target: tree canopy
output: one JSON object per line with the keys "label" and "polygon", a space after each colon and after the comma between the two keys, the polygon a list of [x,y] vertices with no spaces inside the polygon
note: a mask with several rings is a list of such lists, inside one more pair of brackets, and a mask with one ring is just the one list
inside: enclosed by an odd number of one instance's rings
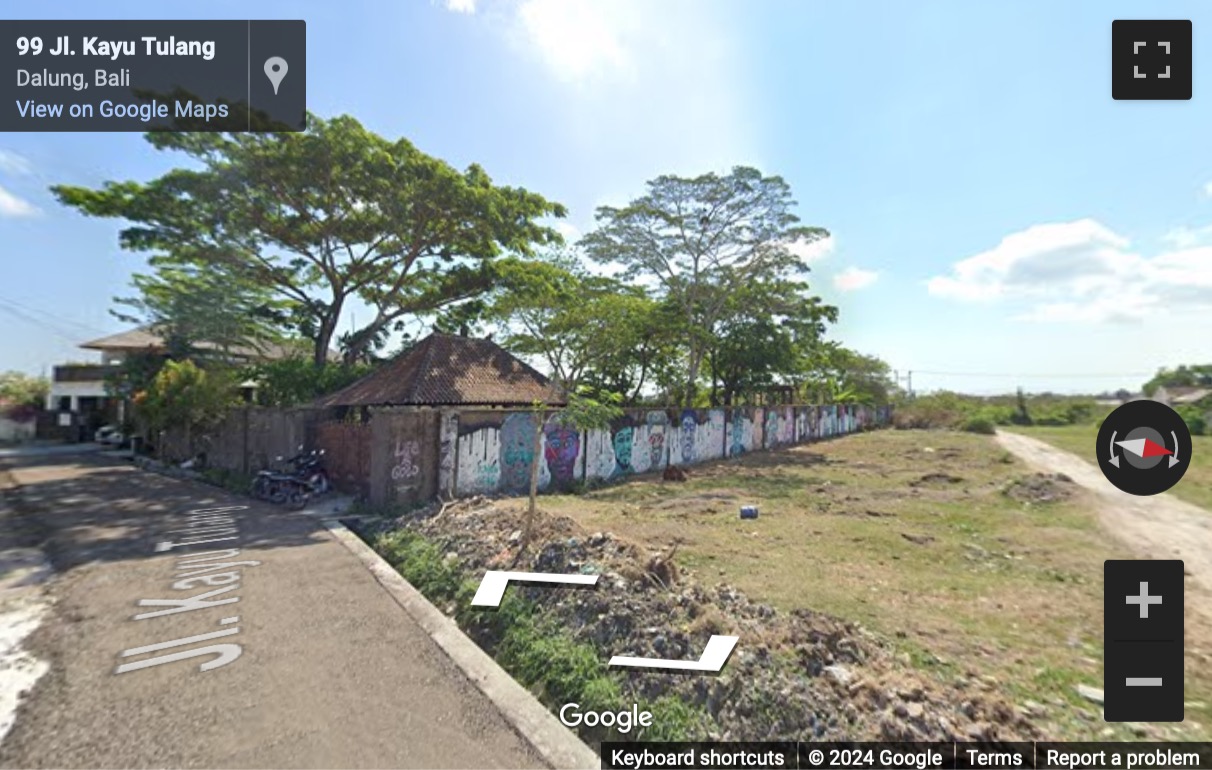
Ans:
{"label": "tree canopy", "polygon": [[796,249],[829,235],[823,228],[800,225],[789,185],[779,176],[764,176],[754,168],[738,167],[725,176],[711,173],[692,178],[665,175],[648,182],[646,194],[621,207],[601,206],[596,213],[598,227],[581,242],[588,255],[599,263],[622,266],[621,279],[645,286],[678,309],[686,364],[677,400],[686,405],[695,405],[702,365],[735,296],[753,286],[793,279],[809,269]]}
{"label": "tree canopy", "polygon": [[99,189],[62,185],[51,188],[60,201],[91,216],[121,218],[130,223],[119,234],[122,247],[151,254],[152,268],[210,271],[237,286],[265,288],[297,331],[312,342],[314,362],[325,363],[343,312],[355,297],[371,307],[374,315],[347,336],[346,357],[361,361],[383,333],[408,316],[429,313],[475,297],[491,287],[495,277],[491,262],[502,253],[529,254],[534,246],[562,242],[558,233],[538,220],[566,215],[564,207],[526,189],[494,184],[484,169],[474,163],[462,171],[420,151],[409,140],[386,140],[347,115],[328,120],[309,115],[309,130],[301,133],[148,133],[145,138],[158,149],[181,153],[189,163],[148,182],[107,182]]}

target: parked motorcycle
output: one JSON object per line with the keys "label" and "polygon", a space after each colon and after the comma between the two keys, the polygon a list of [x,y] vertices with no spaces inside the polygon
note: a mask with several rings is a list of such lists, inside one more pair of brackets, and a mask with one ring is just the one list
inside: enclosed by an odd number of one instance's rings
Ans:
{"label": "parked motorcycle", "polygon": [[305,452],[302,444],[297,454],[289,458],[276,457],[275,462],[289,467],[289,470],[269,469],[259,471],[254,478],[252,493],[255,498],[268,501],[275,504],[285,504],[296,511],[305,507],[313,495],[322,494],[331,490],[331,483],[322,461],[324,450]]}

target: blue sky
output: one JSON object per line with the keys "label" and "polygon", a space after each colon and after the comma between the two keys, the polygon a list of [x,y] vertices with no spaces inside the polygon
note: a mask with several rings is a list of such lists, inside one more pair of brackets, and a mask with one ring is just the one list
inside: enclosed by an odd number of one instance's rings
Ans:
{"label": "blue sky", "polygon": [[[526,186],[570,207],[569,234],[592,228],[594,207],[641,195],[644,181],[662,173],[694,174],[748,163],[790,181],[805,223],[827,227],[834,237],[811,252],[815,288],[842,309],[834,337],[914,374],[915,389],[1083,391],[1137,386],[1158,366],[1212,360],[1212,56],[1212,8],[1196,2],[810,2],[803,0],[431,0],[323,3],[260,2],[210,2],[110,2],[104,7],[111,18],[304,18],[308,23],[308,104],[322,116],[350,113],[387,138],[404,137],[459,167],[479,161],[498,182]],[[38,372],[61,360],[89,358],[75,343],[123,328],[106,312],[143,260],[117,248],[118,222],[89,219],[57,205],[46,190],[51,183],[96,185],[107,179],[148,179],[172,166],[175,158],[152,150],[138,134],[29,134],[0,134],[0,368]],[[1115,102],[1110,95],[1110,31],[1113,18],[1192,18],[1194,25],[1194,96],[1190,102]],[[96,4],[64,2],[25,11],[33,17],[97,18]]]}

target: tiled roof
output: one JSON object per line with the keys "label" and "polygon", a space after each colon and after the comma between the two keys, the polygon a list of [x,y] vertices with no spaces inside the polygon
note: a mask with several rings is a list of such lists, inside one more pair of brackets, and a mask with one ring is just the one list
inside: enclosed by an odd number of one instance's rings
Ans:
{"label": "tiled roof", "polygon": [[[146,325],[123,332],[83,343],[79,347],[86,349],[106,351],[118,351],[145,350],[162,351],[165,347],[165,341],[152,325]],[[270,341],[257,341],[242,345],[234,346],[224,352],[247,359],[271,361],[299,356],[310,357],[310,348],[302,345],[283,344]],[[212,343],[200,342],[195,345],[199,350],[218,350],[219,346]],[[339,357],[338,353],[330,351],[330,361]]]}
{"label": "tiled roof", "polygon": [[324,406],[447,405],[529,405],[537,400],[550,405],[562,405],[566,402],[559,391],[547,378],[490,340],[434,333],[419,342],[410,350],[345,388],[318,400],[316,404]]}

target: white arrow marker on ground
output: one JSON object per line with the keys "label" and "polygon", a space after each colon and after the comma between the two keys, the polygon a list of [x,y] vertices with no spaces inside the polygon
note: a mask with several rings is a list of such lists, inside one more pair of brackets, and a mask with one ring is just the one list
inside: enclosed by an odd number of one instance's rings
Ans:
{"label": "white arrow marker on ground", "polygon": [[712,635],[699,661],[688,661],[617,656],[611,657],[608,666],[620,666],[717,672],[721,670],[735,646],[739,637],[735,636]]}
{"label": "white arrow marker on ground", "polygon": [[501,571],[487,571],[472,600],[471,606],[499,607],[509,580],[589,585],[595,585],[600,576],[594,575],[538,573]]}

